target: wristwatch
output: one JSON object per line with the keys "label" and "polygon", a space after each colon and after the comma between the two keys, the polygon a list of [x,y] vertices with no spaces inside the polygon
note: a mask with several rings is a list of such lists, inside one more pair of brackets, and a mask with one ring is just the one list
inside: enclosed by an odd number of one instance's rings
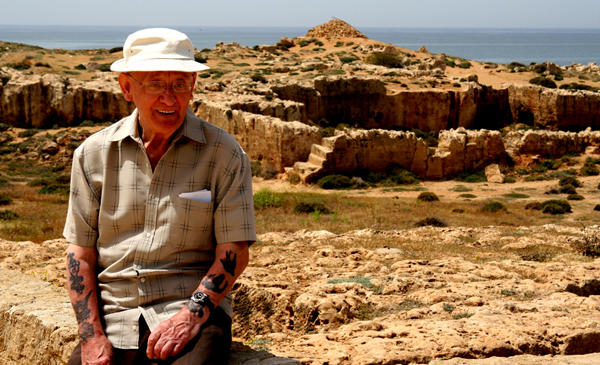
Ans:
{"label": "wristwatch", "polygon": [[191,297],[190,300],[197,304],[201,305],[206,306],[210,309],[211,313],[214,309],[214,305],[210,299],[208,295],[201,291],[197,291],[199,292],[195,292]]}

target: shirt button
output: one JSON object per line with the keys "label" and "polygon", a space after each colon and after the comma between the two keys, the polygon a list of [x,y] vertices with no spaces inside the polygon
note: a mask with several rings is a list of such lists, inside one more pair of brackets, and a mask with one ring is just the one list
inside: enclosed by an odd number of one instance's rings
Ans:
{"label": "shirt button", "polygon": [[143,284],[145,282],[145,278],[141,278],[140,280]]}
{"label": "shirt button", "polygon": [[137,331],[138,330],[138,326],[137,325],[133,325],[132,328],[133,331]]}
{"label": "shirt button", "polygon": [[147,234],[146,232],[146,237],[148,237],[148,238],[152,236],[152,234],[148,232]]}

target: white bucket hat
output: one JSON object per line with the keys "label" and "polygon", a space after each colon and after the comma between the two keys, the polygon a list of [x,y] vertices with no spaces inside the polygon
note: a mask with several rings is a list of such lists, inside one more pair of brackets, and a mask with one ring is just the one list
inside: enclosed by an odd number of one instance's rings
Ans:
{"label": "white bucket hat", "polygon": [[195,61],[194,54],[194,48],[188,37],[184,34],[175,30],[163,28],[151,28],[138,31],[130,35],[127,39],[124,45],[123,52],[124,58],[116,61],[111,65],[110,70],[118,72],[143,71],[173,71],[194,72],[209,69],[209,67],[200,63]]}

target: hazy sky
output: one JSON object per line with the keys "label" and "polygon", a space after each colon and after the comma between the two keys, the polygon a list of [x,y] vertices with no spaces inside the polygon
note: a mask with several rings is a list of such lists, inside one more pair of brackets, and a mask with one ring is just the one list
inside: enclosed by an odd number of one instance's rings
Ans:
{"label": "hazy sky", "polygon": [[600,0],[371,0],[215,0],[211,1],[197,0],[103,0],[97,1],[75,0],[4,0],[2,6],[0,24],[41,25],[129,25],[152,26],[302,26],[311,27],[327,22],[334,17],[344,20],[357,28],[364,27],[452,27],[596,28],[600,28]]}

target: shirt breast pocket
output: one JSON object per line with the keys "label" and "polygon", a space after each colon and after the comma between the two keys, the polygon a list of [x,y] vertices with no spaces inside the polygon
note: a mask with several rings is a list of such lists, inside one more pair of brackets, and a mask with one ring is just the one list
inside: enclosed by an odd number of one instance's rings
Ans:
{"label": "shirt breast pocket", "polygon": [[170,243],[179,250],[197,249],[212,244],[213,228],[214,203],[194,200],[177,197],[174,205],[175,211],[175,217],[171,224],[171,235]]}

